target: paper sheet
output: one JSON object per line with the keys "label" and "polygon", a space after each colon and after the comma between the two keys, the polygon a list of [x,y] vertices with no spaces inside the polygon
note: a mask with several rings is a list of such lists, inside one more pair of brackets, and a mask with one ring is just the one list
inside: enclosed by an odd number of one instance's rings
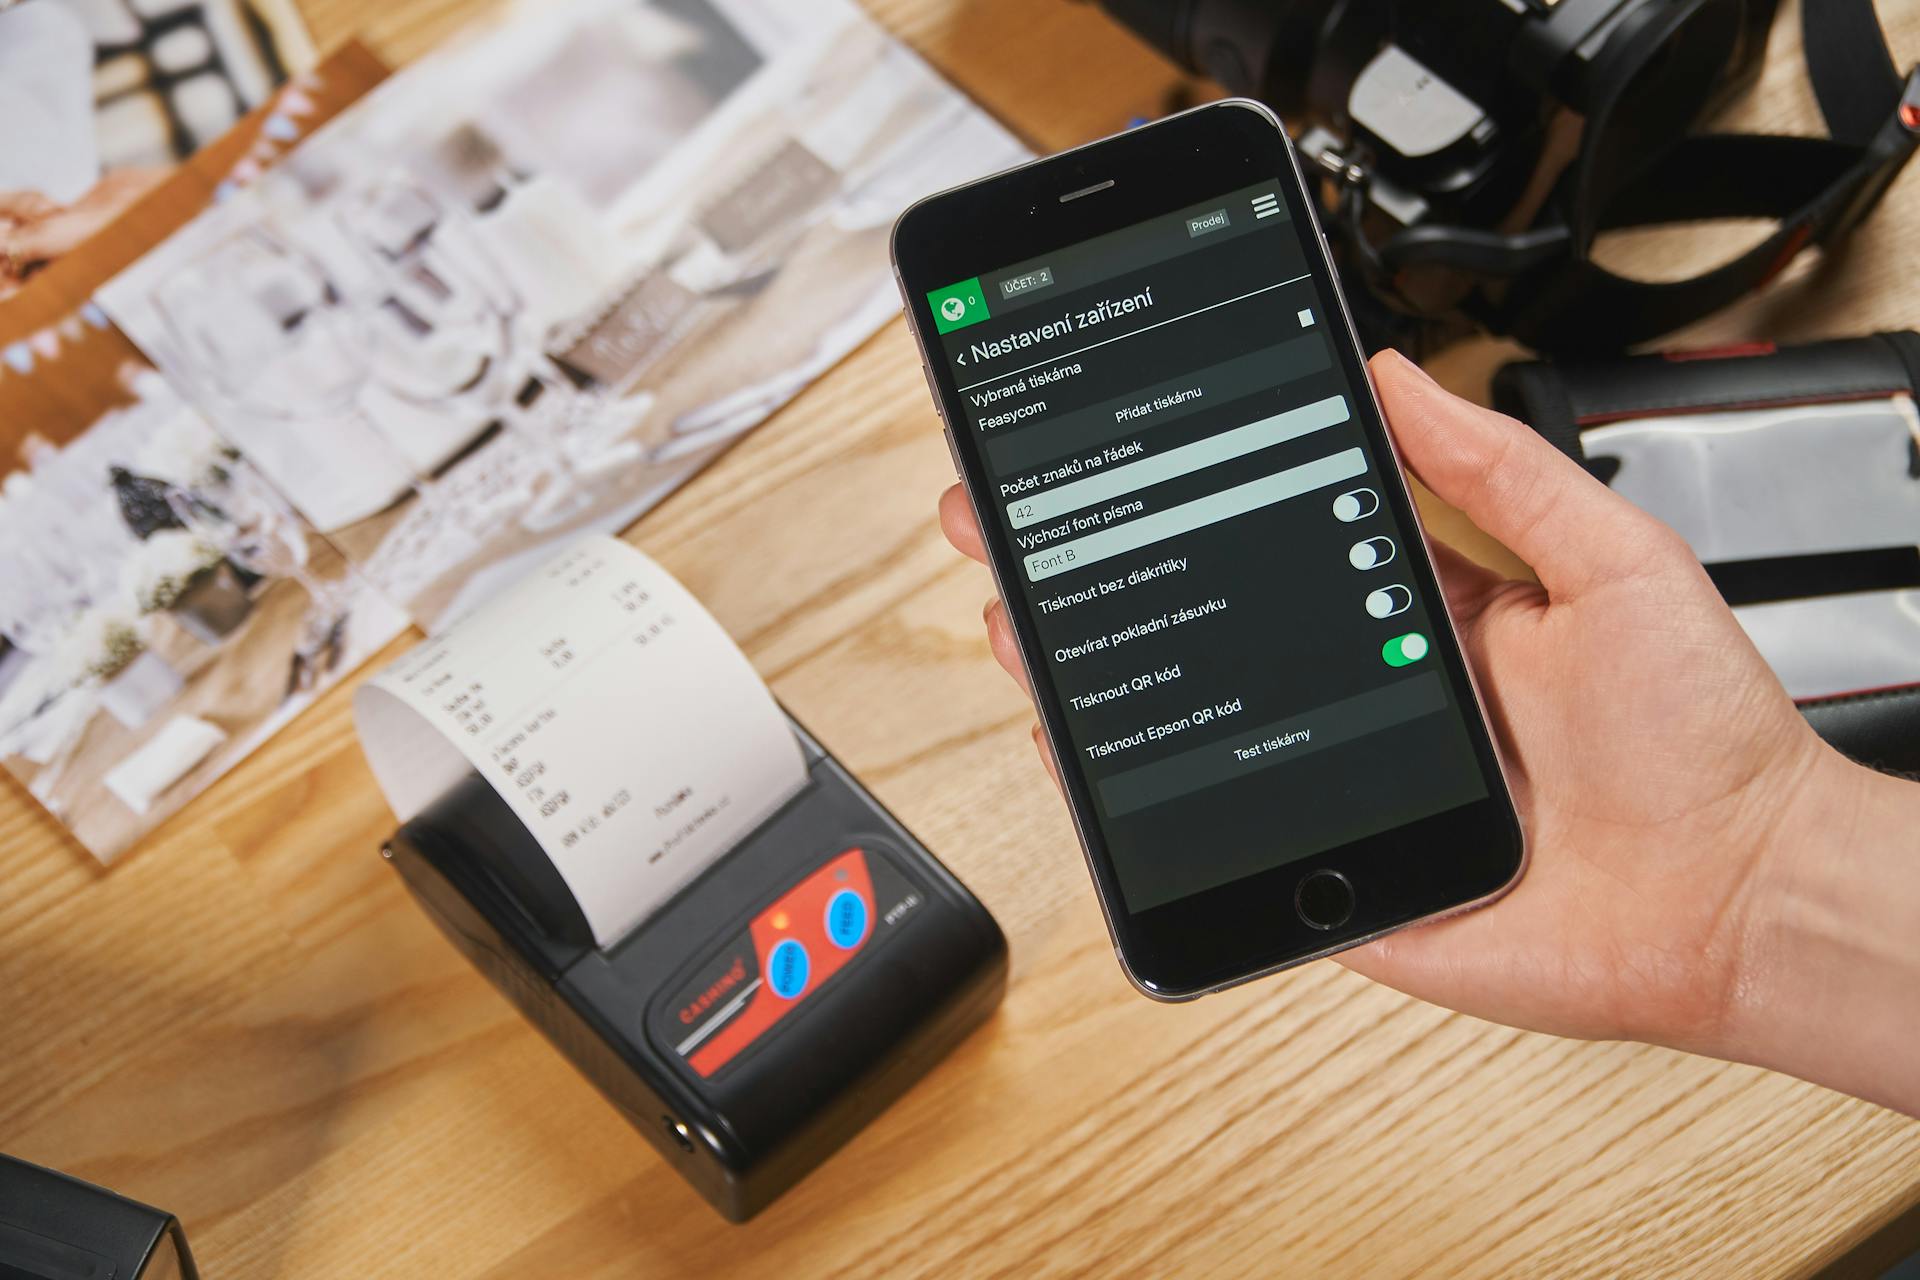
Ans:
{"label": "paper sheet", "polygon": [[392,807],[406,821],[474,770],[488,780],[522,820],[566,880],[601,946],[623,936],[800,789],[807,775],[798,742],[774,699],[730,637],[685,588],[635,548],[607,536],[585,537],[369,681],[356,693],[355,714],[362,744]]}

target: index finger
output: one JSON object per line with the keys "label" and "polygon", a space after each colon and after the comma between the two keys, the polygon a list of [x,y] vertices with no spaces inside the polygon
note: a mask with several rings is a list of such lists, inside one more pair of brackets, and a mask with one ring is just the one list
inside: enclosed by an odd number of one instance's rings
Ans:
{"label": "index finger", "polygon": [[1527,563],[1556,600],[1644,572],[1650,565],[1665,564],[1676,540],[1669,530],[1610,489],[1535,432],[1516,421],[1451,394],[1397,352],[1381,352],[1370,361],[1370,368],[1398,448],[1409,469],[1438,497],[1451,504]]}

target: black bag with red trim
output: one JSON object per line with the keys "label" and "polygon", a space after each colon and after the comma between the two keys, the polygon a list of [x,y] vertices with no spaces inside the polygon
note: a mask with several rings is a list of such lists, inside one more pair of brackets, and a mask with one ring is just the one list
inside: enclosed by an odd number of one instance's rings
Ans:
{"label": "black bag with red trim", "polygon": [[1617,491],[1676,528],[1688,541],[1747,631],[1815,728],[1841,751],[1888,772],[1920,773],[1920,412],[1920,333],[1901,332],[1782,348],[1767,344],[1586,362],[1509,364],[1494,379],[1495,406],[1523,420]]}

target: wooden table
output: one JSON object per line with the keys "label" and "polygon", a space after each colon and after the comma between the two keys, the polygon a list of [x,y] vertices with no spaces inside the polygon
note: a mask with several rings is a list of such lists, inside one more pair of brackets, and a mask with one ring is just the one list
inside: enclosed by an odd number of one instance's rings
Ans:
{"label": "wooden table", "polygon": [[[1013,986],[1000,1014],[846,1150],[750,1226],[727,1228],[431,927],[375,852],[391,823],[354,742],[342,687],[108,873],[10,784],[0,803],[0,1148],[105,1184],[181,1214],[209,1277],[506,1277],[1147,1275],[1804,1276],[1857,1249],[1920,1244],[1920,1125],[1796,1081],[1660,1050],[1529,1035],[1418,1004],[1325,963],[1189,1006],[1157,1007],[1130,992],[1115,965],[1065,816],[1026,739],[1031,711],[990,661],[978,621],[987,578],[940,542],[931,505],[951,473],[903,325],[895,323],[630,534],[708,601],[791,708],[984,898],[1012,939]],[[872,0],[878,17],[1040,148],[1072,144],[1157,110],[1173,76],[1090,8],[1061,0]],[[1920,180],[1910,175],[1841,259],[1703,325],[1688,338],[1803,337],[1910,325]],[[306,0],[323,46],[362,29],[396,61],[420,52],[472,7],[463,0]],[[1747,122],[1807,130],[1815,120],[1787,27]],[[1481,341],[1437,360],[1442,378],[1475,391],[1507,349]],[[1920,54],[1920,2],[1887,3],[1904,57]],[[1433,512],[1442,532],[1490,559],[1501,554],[1451,513]],[[1631,245],[1640,265],[1659,271],[1693,245]]]}

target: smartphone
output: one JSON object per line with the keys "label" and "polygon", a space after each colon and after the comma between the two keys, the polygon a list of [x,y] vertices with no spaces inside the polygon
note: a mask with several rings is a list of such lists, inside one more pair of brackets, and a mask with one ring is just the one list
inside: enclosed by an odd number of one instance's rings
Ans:
{"label": "smartphone", "polygon": [[970,497],[1122,968],[1141,992],[1166,1001],[1192,998],[1495,898],[1518,880],[1526,860],[1523,833],[1294,154],[1279,121],[1259,103],[1228,99],[933,196],[907,209],[893,229],[893,259],[958,476]]}

